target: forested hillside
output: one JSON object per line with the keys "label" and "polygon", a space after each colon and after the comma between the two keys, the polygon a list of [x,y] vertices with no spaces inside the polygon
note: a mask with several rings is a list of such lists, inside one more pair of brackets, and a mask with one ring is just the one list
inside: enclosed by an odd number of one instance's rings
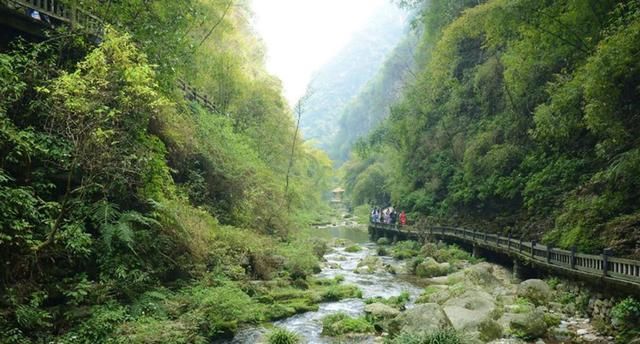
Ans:
{"label": "forested hillside", "polygon": [[335,137],[339,127],[339,122],[344,108],[360,91],[364,86],[376,73],[382,65],[386,57],[402,37],[405,27],[404,13],[399,9],[390,3],[385,5],[380,9],[360,32],[356,33],[349,43],[329,62],[314,74],[313,78],[309,85],[310,95],[304,102],[301,120],[301,126],[305,139],[315,141],[316,145],[325,149],[333,146]]}
{"label": "forested hillside", "polygon": [[393,204],[412,213],[409,218],[476,227],[542,240],[553,245],[597,252],[604,247],[611,247],[617,253],[639,257],[640,224],[640,144],[637,139],[640,107],[640,7],[637,1],[576,0],[565,1],[546,0],[435,0],[426,2],[402,1],[403,5],[423,8],[419,24],[422,28],[417,77],[393,107],[390,118],[357,144],[353,157],[346,165],[346,184],[354,204]]}
{"label": "forested hillside", "polygon": [[415,51],[419,35],[417,31],[410,31],[407,35],[393,50],[387,57],[384,63],[378,72],[340,112],[338,116],[339,120],[337,133],[327,149],[329,154],[335,162],[341,163],[347,160],[353,144],[361,137],[365,135],[378,126],[388,117],[391,106],[398,98],[407,83],[415,77],[413,70],[415,66]]}
{"label": "forested hillside", "polygon": [[[296,138],[291,113],[281,94],[280,81],[264,72],[264,49],[250,27],[251,19],[246,1],[223,2],[210,0],[110,1],[84,1],[85,8],[110,23],[96,47],[95,39],[62,27],[38,43],[16,40],[0,56],[0,297],[0,343],[202,343],[235,333],[239,324],[279,318],[314,307],[326,297],[316,288],[274,301],[270,294],[293,283],[306,284],[306,277],[316,270],[323,248],[295,230],[315,219],[327,207],[320,195],[330,188],[331,164],[326,155]],[[195,86],[213,102],[214,112],[186,100],[178,87],[179,78]],[[249,280],[269,281],[278,276],[278,283],[259,285]],[[337,298],[342,289],[335,287],[330,297]]]}

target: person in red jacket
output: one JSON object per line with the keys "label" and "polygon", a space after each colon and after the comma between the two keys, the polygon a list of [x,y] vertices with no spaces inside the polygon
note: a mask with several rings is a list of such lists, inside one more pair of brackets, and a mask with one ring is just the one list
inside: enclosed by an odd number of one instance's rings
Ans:
{"label": "person in red jacket", "polygon": [[406,214],[404,210],[403,210],[400,215],[400,223],[402,226],[406,225]]}

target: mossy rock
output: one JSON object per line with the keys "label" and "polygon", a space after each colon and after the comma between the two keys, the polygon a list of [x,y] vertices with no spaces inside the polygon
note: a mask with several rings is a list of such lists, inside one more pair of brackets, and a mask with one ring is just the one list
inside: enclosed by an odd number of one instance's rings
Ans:
{"label": "mossy rock", "polygon": [[362,247],[361,247],[358,245],[352,245],[345,248],[345,252],[354,253],[362,251]]}
{"label": "mossy rock", "polygon": [[411,258],[417,256],[420,252],[420,244],[415,241],[400,241],[395,244],[392,248],[392,255],[393,257],[401,260]]}
{"label": "mossy rock", "polygon": [[487,319],[479,324],[478,327],[479,335],[479,339],[485,342],[489,342],[502,337],[504,330],[502,326],[496,321],[492,319]]}
{"label": "mossy rock", "polygon": [[389,322],[389,333],[393,335],[403,332],[424,333],[443,329],[451,327],[451,322],[442,309],[440,305],[433,303],[428,303],[426,304],[419,304],[401,313],[395,318]]}
{"label": "mossy rock", "polygon": [[442,285],[430,285],[424,289],[423,293],[416,299],[415,303],[436,303],[441,304],[445,302],[450,296],[448,290],[448,286]]}
{"label": "mossy rock", "polygon": [[529,313],[520,315],[513,318],[510,322],[510,329],[512,334],[525,340],[531,340],[542,337],[547,333],[548,327],[547,323],[545,321],[545,313],[539,310],[536,310]]}
{"label": "mossy rock", "polygon": [[391,243],[389,239],[385,237],[382,237],[378,239],[377,242],[378,245],[389,245]]}
{"label": "mossy rock", "polygon": [[449,263],[440,263],[436,262],[433,258],[426,258],[425,260],[417,265],[415,269],[415,274],[420,277],[437,277],[447,275],[450,271],[451,267]]}
{"label": "mossy rock", "polygon": [[339,336],[352,333],[371,333],[375,332],[374,326],[363,317],[357,318],[353,318],[343,313],[336,313],[324,317],[322,320],[323,327],[322,334],[329,336]]}
{"label": "mossy rock", "polygon": [[548,284],[542,280],[538,279],[531,279],[522,282],[518,287],[517,291],[517,295],[527,299],[537,306],[547,304],[551,299],[552,295],[552,291]]}
{"label": "mossy rock", "polygon": [[362,291],[358,287],[354,285],[347,284],[345,285],[337,285],[329,286],[321,295],[323,301],[337,301],[342,299],[353,298],[362,298]]}
{"label": "mossy rock", "polygon": [[397,316],[399,315],[400,311],[397,309],[388,305],[382,303],[376,302],[377,303],[367,304],[364,309],[366,318],[370,323],[374,325],[375,329],[379,331],[387,331],[389,327],[389,322]]}

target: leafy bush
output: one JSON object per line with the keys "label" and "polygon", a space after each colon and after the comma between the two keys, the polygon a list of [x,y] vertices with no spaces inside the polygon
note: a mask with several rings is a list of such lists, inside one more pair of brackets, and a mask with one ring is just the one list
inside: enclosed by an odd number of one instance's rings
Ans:
{"label": "leafy bush", "polygon": [[335,301],[347,298],[362,298],[362,292],[357,286],[353,285],[332,285],[325,290],[322,295],[322,299],[326,301]]}
{"label": "leafy bush", "polygon": [[400,295],[396,296],[392,296],[388,298],[377,297],[369,298],[365,300],[365,304],[382,303],[396,308],[403,309],[405,305],[410,299],[410,294],[404,290]]}
{"label": "leafy bush", "polygon": [[271,331],[267,337],[267,344],[295,344],[300,342],[299,336],[295,333],[283,328],[277,327]]}
{"label": "leafy bush", "polygon": [[614,326],[620,333],[616,336],[616,341],[619,343],[625,343],[629,342],[633,339],[640,337],[640,302],[630,296],[617,304],[612,308],[611,313],[612,322]]}
{"label": "leafy bush", "polygon": [[466,342],[461,334],[451,329],[445,329],[427,333],[415,334],[413,333],[403,332],[388,342],[390,344],[462,344]]}
{"label": "leafy bush", "polygon": [[376,243],[379,245],[389,245],[391,243],[389,239],[385,237],[382,237],[378,239]]}
{"label": "leafy bush", "polygon": [[392,249],[392,257],[399,259],[404,259],[411,258],[417,256],[420,252],[420,244],[415,241],[400,241],[393,245]]}

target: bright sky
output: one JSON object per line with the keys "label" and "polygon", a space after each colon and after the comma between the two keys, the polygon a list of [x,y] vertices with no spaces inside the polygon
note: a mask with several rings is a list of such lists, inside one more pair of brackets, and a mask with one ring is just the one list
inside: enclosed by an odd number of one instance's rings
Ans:
{"label": "bright sky", "polygon": [[265,41],[267,48],[267,69],[282,80],[286,97],[292,106],[303,95],[314,72],[331,59],[348,42],[352,35],[364,26],[366,22],[386,0],[253,0],[252,6],[255,16],[254,24],[258,33]]}

